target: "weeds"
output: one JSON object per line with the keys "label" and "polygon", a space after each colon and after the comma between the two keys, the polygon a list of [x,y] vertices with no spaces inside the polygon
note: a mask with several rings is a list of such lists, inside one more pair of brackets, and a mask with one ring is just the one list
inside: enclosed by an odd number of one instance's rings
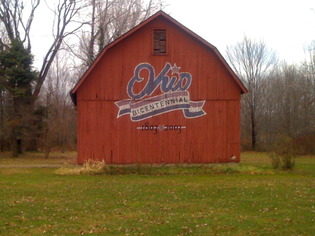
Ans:
{"label": "weeds", "polygon": [[273,152],[268,154],[271,161],[272,166],[274,169],[278,169],[280,166],[280,164],[282,164],[281,167],[283,170],[290,170],[294,168],[295,164],[295,155],[291,154],[277,154]]}
{"label": "weeds", "polygon": [[272,152],[268,154],[270,155],[269,156],[271,163],[271,164],[273,168],[274,169],[278,169],[280,165],[281,160],[280,159],[280,155],[279,157],[276,153]]}
{"label": "weeds", "polygon": [[168,165],[164,164],[162,165],[140,164],[139,163],[132,165],[106,165],[104,161],[100,162],[94,161],[87,161],[82,167],[68,168],[61,168],[55,171],[56,174],[63,175],[101,175],[99,174],[108,175],[127,175],[131,174],[138,175],[185,175],[212,174],[248,174],[252,175],[259,174],[272,174],[273,172],[269,170],[262,168],[251,166],[245,166],[233,163],[223,164],[190,164],[178,164],[174,165],[170,164]]}
{"label": "weeds", "polygon": [[105,162],[106,161],[97,161],[89,160],[85,162],[82,167],[78,167],[70,168],[62,167],[56,170],[55,173],[61,175],[79,175],[83,174],[92,175],[98,175],[108,171],[108,167]]}
{"label": "weeds", "polygon": [[274,169],[278,169],[281,164],[281,168],[285,170],[292,170],[295,164],[296,153],[296,149],[293,142],[293,139],[287,136],[279,136],[276,141],[273,147],[273,152],[269,153],[269,157],[271,161],[272,166]]}

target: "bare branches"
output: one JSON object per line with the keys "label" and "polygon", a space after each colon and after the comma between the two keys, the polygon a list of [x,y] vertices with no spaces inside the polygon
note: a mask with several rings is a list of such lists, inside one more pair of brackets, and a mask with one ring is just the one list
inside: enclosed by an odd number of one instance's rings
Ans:
{"label": "bare branches", "polygon": [[81,33],[81,37],[79,49],[80,53],[86,58],[82,62],[88,66],[93,62],[96,56],[105,46],[129,30],[148,17],[154,12],[158,10],[160,6],[159,1],[155,0],[151,0],[146,4],[141,0],[106,0],[102,1],[98,0],[89,0],[90,6],[90,14],[87,15],[90,17],[90,29]]}
{"label": "bare branches", "polygon": [[13,23],[11,17],[12,19],[12,12],[10,8],[15,6],[12,6],[12,2],[11,4],[6,0],[1,0],[0,11],[0,19],[6,30],[8,36],[11,41],[15,38],[15,34],[14,25],[16,25],[16,23]]}
{"label": "bare branches", "polygon": [[27,42],[27,47],[30,51],[31,47],[30,32],[32,23],[34,18],[35,12],[35,11],[39,5],[40,4],[40,0],[32,0],[31,3],[31,11],[26,23],[26,26],[24,23],[22,17],[21,19],[22,13],[19,16],[19,20],[24,30],[25,34],[24,33],[24,38],[22,40],[23,44],[26,40]]}
{"label": "bare branches", "polygon": [[14,40],[18,40],[24,43],[26,42],[25,47],[29,50],[31,49],[31,45],[30,34],[31,26],[34,18],[35,12],[40,3],[40,0],[31,0],[30,12],[25,24],[23,18],[24,6],[24,2],[21,0],[1,0],[0,7],[0,19],[6,30],[6,33],[11,43]]}
{"label": "bare branches", "polygon": [[256,147],[256,141],[257,135],[260,129],[262,106],[266,93],[266,83],[264,83],[264,79],[276,68],[277,60],[274,52],[268,49],[264,42],[256,42],[244,37],[243,41],[238,43],[232,47],[228,47],[226,52],[228,60],[239,77],[247,87],[249,91],[244,97],[242,101],[243,107],[243,120],[249,120],[247,128],[251,132],[252,148],[254,151]]}
{"label": "bare branches", "polygon": [[266,44],[262,41],[258,42],[253,41],[245,37],[244,40],[231,47],[227,47],[227,54],[228,60],[235,71],[242,78],[244,83],[251,83],[262,79],[267,75],[268,71],[274,69],[277,63],[277,59],[275,53],[267,48]]}
{"label": "bare branches", "polygon": [[82,10],[85,6],[82,1],[64,0],[60,0],[54,12],[55,16],[54,25],[54,33],[53,31],[54,40],[51,46],[45,56],[42,65],[37,82],[34,89],[33,96],[37,97],[39,93],[44,82],[51,65],[65,38],[73,34],[79,30],[86,23],[84,22],[75,25],[75,18],[78,14],[80,10]]}
{"label": "bare branches", "polygon": [[[79,13],[85,6],[84,0],[58,0],[57,4],[53,7],[51,9],[55,15],[53,29],[53,41],[44,58],[39,74],[39,76],[35,83],[33,94],[34,100],[35,100],[39,93],[44,82],[50,67],[65,38],[75,33],[86,23],[81,21],[76,21],[76,18]],[[8,38],[9,42],[17,40],[23,43],[25,48],[31,51],[31,42],[30,33],[36,10],[40,4],[41,0],[29,0],[26,7],[23,0],[0,0],[0,28],[5,29],[4,38]],[[0,42],[0,49],[5,48],[6,42],[1,39]],[[22,13],[28,12],[28,16],[26,19]]]}

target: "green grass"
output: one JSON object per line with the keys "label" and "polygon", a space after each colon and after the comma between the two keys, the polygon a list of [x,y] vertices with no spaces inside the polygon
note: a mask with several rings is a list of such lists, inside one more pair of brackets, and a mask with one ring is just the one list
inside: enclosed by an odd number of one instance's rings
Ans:
{"label": "green grass", "polygon": [[[214,174],[206,171],[192,173],[193,167],[173,167],[178,170],[160,176],[157,172],[145,175],[126,174],[122,175],[76,175],[64,176],[55,174],[56,168],[0,168],[0,235],[39,235],[45,233],[49,235],[83,234],[108,235],[211,235],[313,235],[315,227],[315,157],[301,157],[296,160],[296,166],[293,171],[272,170],[267,155],[263,153],[243,153],[241,164],[229,168],[242,170],[238,172]],[[261,174],[251,173],[248,169],[270,170]],[[9,157],[3,164],[0,157],[0,166],[12,164]],[[60,163],[69,162],[69,157],[57,158]],[[36,163],[36,159],[43,159],[39,157],[29,157],[31,164]],[[46,160],[50,163],[56,163],[56,160]],[[181,174],[181,170],[190,169]]]}

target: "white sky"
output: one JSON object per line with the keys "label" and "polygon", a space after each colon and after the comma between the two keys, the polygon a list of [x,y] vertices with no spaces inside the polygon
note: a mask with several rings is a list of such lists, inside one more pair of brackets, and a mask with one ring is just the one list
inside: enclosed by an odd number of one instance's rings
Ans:
{"label": "white sky", "polygon": [[[166,6],[163,10],[181,23],[218,48],[222,55],[225,55],[226,46],[235,44],[237,42],[242,40],[245,35],[251,39],[260,40],[264,40],[268,47],[276,51],[280,60],[285,60],[289,63],[299,63],[306,57],[304,49],[312,40],[315,40],[315,0],[165,0]],[[47,11],[43,11],[45,4],[42,4],[36,14],[32,31],[32,35],[37,37],[33,39],[33,52],[35,55],[35,66],[39,67],[44,55],[47,51],[51,40],[51,23],[47,18]]]}
{"label": "white sky", "polygon": [[313,40],[315,40],[315,0],[166,0],[167,6],[165,10],[168,14],[209,42],[218,48],[221,54],[225,55],[226,46],[234,44],[243,39],[245,35],[251,39],[260,40],[264,40],[268,47],[276,51],[280,60],[285,60],[289,63],[300,63],[305,57],[304,48]]}

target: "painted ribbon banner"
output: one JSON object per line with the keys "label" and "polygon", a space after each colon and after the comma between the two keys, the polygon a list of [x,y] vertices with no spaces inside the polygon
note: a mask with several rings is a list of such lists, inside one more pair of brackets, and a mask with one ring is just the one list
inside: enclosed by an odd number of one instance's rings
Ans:
{"label": "painted ribbon banner", "polygon": [[[192,77],[190,73],[184,72],[179,72],[180,67],[175,64],[172,66],[167,62],[159,74],[155,78],[155,70],[149,63],[142,63],[136,66],[133,77],[130,80],[127,87],[127,94],[131,99],[122,100],[115,103],[119,109],[117,117],[118,118],[124,115],[130,115],[130,119],[135,122],[147,119],[158,115],[177,110],[182,110],[185,118],[194,118],[202,116],[206,114],[202,109],[206,101],[191,101],[189,92],[187,90],[190,86],[192,81]],[[140,73],[142,70],[146,70],[150,73],[148,79],[142,91],[137,94],[132,90],[135,83],[141,83],[144,79],[140,77]],[[162,94],[144,99],[143,98],[152,94],[159,86]],[[171,71],[171,79],[169,76]]]}
{"label": "painted ribbon banner", "polygon": [[205,101],[196,102],[190,101],[189,91],[177,91],[149,98],[138,102],[134,102],[131,100],[124,100],[115,103],[119,107],[118,118],[123,115],[130,114],[131,120],[134,121],[140,121],[155,116],[169,112],[177,110],[183,110],[185,118],[193,118],[201,116],[206,114],[202,109]]}

